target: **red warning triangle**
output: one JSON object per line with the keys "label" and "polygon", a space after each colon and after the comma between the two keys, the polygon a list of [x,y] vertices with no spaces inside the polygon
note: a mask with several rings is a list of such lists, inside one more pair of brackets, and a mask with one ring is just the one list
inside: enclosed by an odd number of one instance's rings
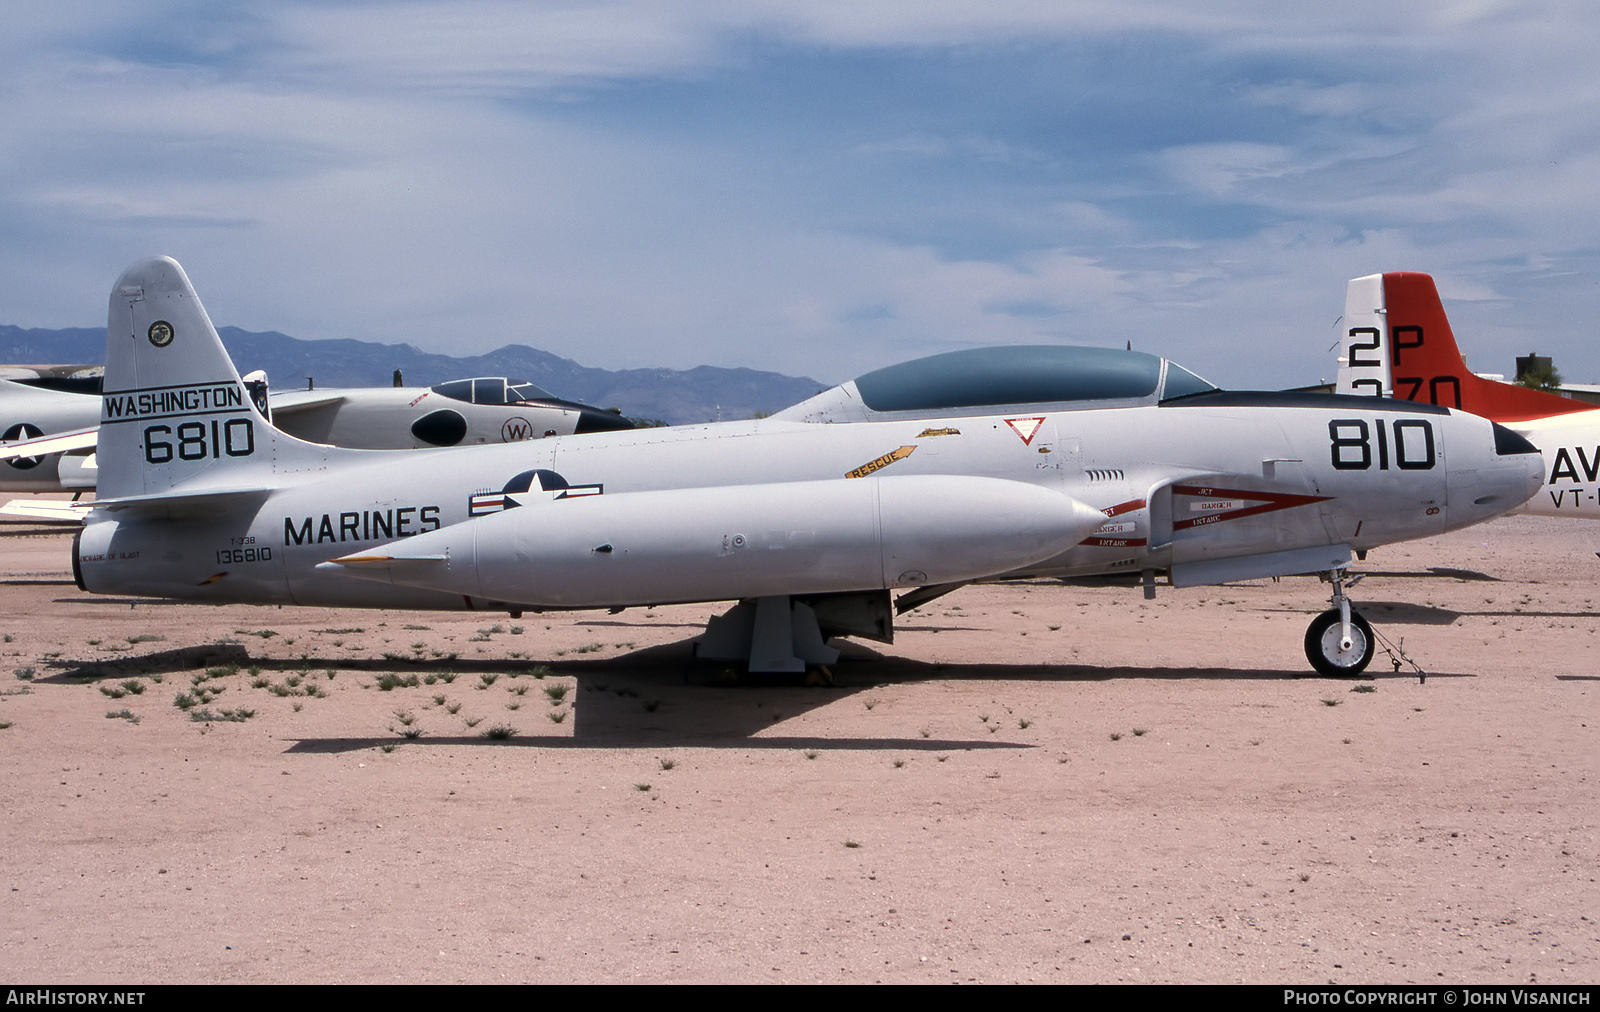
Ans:
{"label": "red warning triangle", "polygon": [[1031,445],[1032,440],[1046,419],[1041,417],[1011,418],[1005,419],[1006,424],[1013,429],[1026,445]]}

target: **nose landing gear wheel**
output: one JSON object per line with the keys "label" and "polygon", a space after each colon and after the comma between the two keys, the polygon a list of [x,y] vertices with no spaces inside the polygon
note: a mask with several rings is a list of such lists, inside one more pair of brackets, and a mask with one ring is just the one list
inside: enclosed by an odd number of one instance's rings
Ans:
{"label": "nose landing gear wheel", "polygon": [[1371,661],[1375,647],[1375,638],[1367,621],[1357,613],[1351,612],[1351,647],[1347,650],[1341,646],[1341,618],[1339,608],[1331,608],[1315,618],[1308,628],[1305,638],[1305,650],[1308,660],[1319,673],[1331,677],[1354,677],[1360,675]]}

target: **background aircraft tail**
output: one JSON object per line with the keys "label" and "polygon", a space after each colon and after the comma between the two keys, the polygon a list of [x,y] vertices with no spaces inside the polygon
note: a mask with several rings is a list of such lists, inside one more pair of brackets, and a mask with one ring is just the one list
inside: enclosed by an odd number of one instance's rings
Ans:
{"label": "background aircraft tail", "polygon": [[1392,272],[1352,280],[1348,286],[1345,313],[1344,361],[1340,370],[1338,392],[1380,395],[1459,408],[1499,422],[1514,422],[1589,409],[1593,406],[1562,396],[1475,376],[1465,365],[1432,277],[1424,273]]}
{"label": "background aircraft tail", "polygon": [[99,500],[229,490],[263,483],[273,474],[325,466],[334,449],[296,440],[273,429],[256,408],[182,267],[172,258],[156,257],[133,264],[116,282],[109,299],[106,368],[98,442]]}

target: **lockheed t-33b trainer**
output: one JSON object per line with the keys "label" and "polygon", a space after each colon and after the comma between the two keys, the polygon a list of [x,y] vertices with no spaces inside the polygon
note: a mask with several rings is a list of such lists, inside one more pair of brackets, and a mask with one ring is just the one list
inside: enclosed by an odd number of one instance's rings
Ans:
{"label": "lockheed t-33b trainer", "polygon": [[1540,456],[1524,439],[1483,419],[1443,407],[1328,395],[1224,392],[1161,357],[1103,348],[1033,347],[955,352],[875,371],[770,418],[446,450],[361,451],[303,442],[269,427],[253,405],[181,266],[157,257],[132,265],[111,290],[98,500],[74,546],[74,574],[84,590],[191,600],[391,608],[550,610],[729,600],[740,603],[712,622],[697,648],[701,656],[746,662],[752,671],[796,671],[838,658],[827,639],[846,634],[892,642],[894,615],[971,581],[1018,575],[1142,574],[1148,594],[1161,574],[1175,587],[1317,572],[1334,580],[1334,606],[1313,621],[1306,637],[1311,664],[1329,674],[1358,674],[1373,656],[1374,636],[1341,591],[1351,553],[1478,523],[1519,506],[1540,483]]}

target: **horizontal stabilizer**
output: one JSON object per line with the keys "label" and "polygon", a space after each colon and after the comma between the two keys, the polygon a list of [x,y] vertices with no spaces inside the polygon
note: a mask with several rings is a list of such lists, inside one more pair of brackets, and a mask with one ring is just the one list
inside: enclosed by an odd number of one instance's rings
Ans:
{"label": "horizontal stabilizer", "polygon": [[96,508],[103,508],[114,512],[129,511],[149,515],[189,518],[199,516],[209,516],[221,510],[246,506],[264,501],[275,490],[263,487],[227,489],[201,489],[97,500],[90,505]]}

